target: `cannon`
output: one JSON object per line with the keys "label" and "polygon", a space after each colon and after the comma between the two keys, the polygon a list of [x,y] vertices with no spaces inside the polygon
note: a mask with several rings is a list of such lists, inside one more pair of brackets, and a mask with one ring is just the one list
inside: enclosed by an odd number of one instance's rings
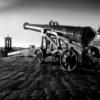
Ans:
{"label": "cannon", "polygon": [[[88,27],[73,26],[59,25],[59,23],[55,21],[56,22],[50,21],[49,24],[43,24],[45,25],[40,24],[36,24],[24,23],[23,27],[25,28],[23,29],[29,30],[27,29],[39,32],[43,34],[42,39],[41,45],[39,49],[36,50],[36,58],[39,63],[41,63],[43,62],[45,58],[50,57],[52,58],[51,62],[53,61],[60,64],[60,68],[64,70],[71,71],[75,70],[80,63],[83,64],[88,62],[84,59],[86,59],[87,55],[91,55],[94,56],[93,52],[96,54],[94,55],[98,55],[96,51],[98,51],[99,50],[95,47],[92,48],[95,48],[94,51],[91,51],[90,47],[93,47],[89,45],[94,38],[96,34],[94,30],[91,27],[87,26]],[[91,52],[88,53],[89,49]],[[90,65],[92,64],[92,61],[89,62],[91,62]]]}

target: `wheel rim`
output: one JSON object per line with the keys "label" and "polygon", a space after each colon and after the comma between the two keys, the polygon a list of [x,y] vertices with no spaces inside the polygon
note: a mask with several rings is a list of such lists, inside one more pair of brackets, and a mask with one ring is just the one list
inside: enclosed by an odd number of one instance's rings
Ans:
{"label": "wheel rim", "polygon": [[66,70],[71,71],[75,69],[77,64],[77,57],[76,53],[71,50],[66,50],[68,51],[63,52],[61,56],[61,61],[60,59],[61,63],[61,64],[64,70]]}

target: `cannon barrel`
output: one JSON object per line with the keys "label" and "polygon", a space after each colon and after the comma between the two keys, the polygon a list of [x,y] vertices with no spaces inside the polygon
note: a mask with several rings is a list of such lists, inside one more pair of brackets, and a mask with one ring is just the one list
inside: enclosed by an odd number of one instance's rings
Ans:
{"label": "cannon barrel", "polygon": [[39,27],[41,26],[39,25],[34,24],[24,23],[23,28],[25,29],[29,29],[34,31],[41,32],[42,28],[43,27]]}
{"label": "cannon barrel", "polygon": [[24,29],[29,29],[34,31],[41,32],[44,30],[42,29],[48,29],[52,31],[57,33],[57,35],[65,38],[71,41],[77,42],[83,45],[83,46],[87,46],[92,40],[95,36],[96,34],[94,30],[90,27],[86,27],[72,26],[60,25],[56,22],[49,22],[49,24],[43,24],[45,25],[39,24],[33,24],[25,23],[24,25]]}
{"label": "cannon barrel", "polygon": [[88,46],[88,45],[94,38],[96,34],[94,30],[90,27],[74,27],[68,26],[70,27],[66,26],[63,31],[63,28],[61,32],[57,32],[58,36],[60,36],[66,38],[71,41],[77,42],[83,45],[84,46]]}

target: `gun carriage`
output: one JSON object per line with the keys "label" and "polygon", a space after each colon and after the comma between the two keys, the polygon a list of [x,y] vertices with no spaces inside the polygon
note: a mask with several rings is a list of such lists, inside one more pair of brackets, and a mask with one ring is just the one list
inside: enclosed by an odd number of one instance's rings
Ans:
{"label": "gun carriage", "polygon": [[[89,45],[92,40],[94,39],[95,35],[96,35],[94,30],[90,27],[85,27],[73,26],[59,25],[59,23],[57,22],[50,21],[49,24],[45,25],[47,24],[41,25],[43,24],[34,24],[24,23],[24,29],[29,29],[34,31],[41,32],[43,36],[42,35],[42,40],[40,48],[36,50],[36,60],[40,63],[42,63],[46,57],[47,58],[49,56],[53,59],[50,61],[58,63],[62,66],[60,68],[64,70],[72,71],[75,70],[79,63],[83,65],[87,63],[86,59],[87,55],[91,55],[95,57],[97,57],[99,54],[98,49]],[[93,63],[92,61],[88,61],[88,64],[91,65]],[[92,51],[91,49],[92,47]]]}

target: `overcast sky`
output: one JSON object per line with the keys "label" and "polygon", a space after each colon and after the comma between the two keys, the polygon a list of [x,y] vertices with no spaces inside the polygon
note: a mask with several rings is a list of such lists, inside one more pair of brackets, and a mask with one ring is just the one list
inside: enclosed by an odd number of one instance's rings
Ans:
{"label": "overcast sky", "polygon": [[12,37],[13,39],[13,46],[23,46],[27,47],[31,44],[35,44],[38,45],[40,44],[41,36],[43,34],[35,32],[34,31],[26,30],[23,29],[23,24],[26,22],[41,24],[46,24],[51,20],[55,20],[59,22],[61,24],[67,25],[84,26],[90,26],[96,29],[100,26],[100,4],[99,0],[0,0],[0,46],[4,46],[4,37],[8,35]]}

